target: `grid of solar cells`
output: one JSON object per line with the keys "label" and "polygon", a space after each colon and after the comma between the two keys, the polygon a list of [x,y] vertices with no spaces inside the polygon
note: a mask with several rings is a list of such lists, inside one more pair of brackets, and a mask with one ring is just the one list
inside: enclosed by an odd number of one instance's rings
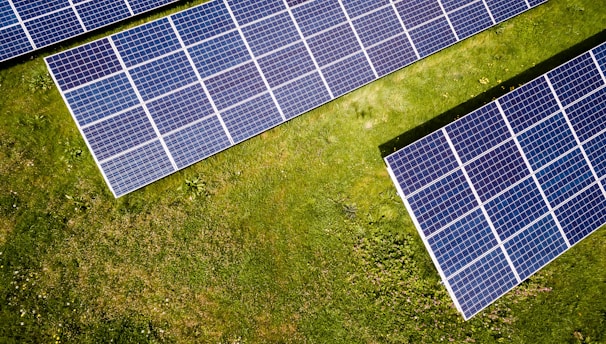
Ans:
{"label": "grid of solar cells", "polygon": [[[491,19],[489,25],[476,25],[477,18],[490,18],[490,9],[480,0],[461,2],[445,1],[446,11],[437,0],[425,0],[421,2],[377,0],[370,1],[350,0],[300,1],[270,0],[214,0],[172,15],[47,58],[47,62],[79,126],[83,128],[94,123],[111,119],[140,106],[156,136],[149,139],[159,141],[175,170],[192,163],[194,158],[202,159],[235,144],[407,65],[456,42],[458,36],[467,37],[497,23]],[[183,148],[178,145],[179,137],[190,152],[198,143],[203,154],[191,154],[182,158]],[[147,177],[140,182],[123,183],[136,188],[145,185]],[[116,0],[102,0],[106,7],[117,6]],[[97,155],[92,144],[93,154],[100,160],[113,158],[103,154]],[[191,138],[195,133],[211,137]],[[458,27],[464,28],[464,34],[456,33]],[[458,26],[450,26],[449,20],[456,22]],[[206,121],[213,114],[217,120]],[[224,131],[223,135],[216,136],[219,129]],[[123,152],[115,152],[119,158]]]}
{"label": "grid of solar cells", "polygon": [[601,226],[606,225],[606,139],[606,68],[599,58],[606,47],[604,43],[460,119],[385,158],[389,172],[458,310],[467,320]]}
{"label": "grid of solar cells", "polygon": [[141,13],[161,7],[178,0],[88,0],[80,1],[58,0],[0,0],[0,62],[22,55],[76,36],[117,22]]}

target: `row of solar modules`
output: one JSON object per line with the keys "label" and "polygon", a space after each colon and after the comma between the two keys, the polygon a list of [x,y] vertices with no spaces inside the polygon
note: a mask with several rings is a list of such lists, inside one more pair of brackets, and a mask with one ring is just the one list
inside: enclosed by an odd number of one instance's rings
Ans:
{"label": "row of solar modules", "polygon": [[434,133],[396,152],[385,159],[393,179],[458,309],[468,319],[595,230],[606,223],[606,48],[603,44]]}
{"label": "row of solar modules", "polygon": [[0,0],[0,62],[70,38],[142,13],[176,1],[177,0]]}
{"label": "row of solar modules", "polygon": [[293,1],[282,0],[241,1],[216,0],[47,58],[47,63],[75,119],[115,195],[122,195],[229,147],[352,90],[531,7],[525,0],[424,1],[354,0]]}

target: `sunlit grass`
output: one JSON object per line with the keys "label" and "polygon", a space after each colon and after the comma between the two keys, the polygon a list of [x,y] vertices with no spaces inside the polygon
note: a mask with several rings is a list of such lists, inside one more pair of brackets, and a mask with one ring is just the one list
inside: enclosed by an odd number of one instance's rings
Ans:
{"label": "sunlit grass", "polygon": [[[474,98],[488,103],[482,93],[497,87],[504,93],[513,86],[507,81],[606,28],[606,21],[600,0],[553,0],[548,3],[219,154],[119,199],[113,199],[56,88],[46,89],[44,63],[40,56],[0,69],[0,342],[12,342],[192,342],[229,343],[287,342],[355,343],[467,341],[486,342],[571,342],[604,339],[603,232],[595,234],[469,322],[464,322],[453,306],[385,170],[379,146]],[[147,17],[86,38],[92,40],[151,19]],[[48,54],[85,42],[77,40],[43,52]]]}

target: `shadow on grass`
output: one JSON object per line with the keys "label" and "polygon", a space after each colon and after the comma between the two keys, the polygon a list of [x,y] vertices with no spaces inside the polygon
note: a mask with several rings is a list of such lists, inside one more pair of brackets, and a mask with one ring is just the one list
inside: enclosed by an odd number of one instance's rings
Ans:
{"label": "shadow on grass", "polygon": [[191,8],[194,4],[194,0],[187,0],[185,1],[178,1],[164,5],[159,7],[116,22],[69,38],[21,55],[7,60],[0,63],[0,70],[7,69],[34,59],[40,56],[52,55],[75,47],[74,44],[80,42],[78,45],[85,44],[93,38],[98,39],[109,36],[115,30],[121,27],[126,27],[144,18],[155,18],[156,15],[162,13],[173,13],[175,8],[185,5]]}
{"label": "shadow on grass", "polygon": [[434,118],[380,145],[379,149],[383,158],[400,149],[441,128],[461,117],[508,93],[512,87],[516,88],[546,73],[560,65],[576,57],[598,45],[606,40],[606,29],[582,42],[536,65],[522,73],[490,89]]}

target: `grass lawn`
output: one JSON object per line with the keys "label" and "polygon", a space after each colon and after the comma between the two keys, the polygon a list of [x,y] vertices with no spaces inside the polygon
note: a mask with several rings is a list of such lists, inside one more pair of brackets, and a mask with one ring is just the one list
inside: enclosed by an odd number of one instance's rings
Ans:
{"label": "grass lawn", "polygon": [[387,173],[381,156],[392,147],[409,142],[577,55],[606,38],[606,9],[604,0],[554,0],[228,150],[119,199],[113,198],[48,73],[42,57],[193,5],[201,1],[188,2],[109,29],[0,66],[0,343],[401,343],[472,342],[481,343],[606,343],[606,232],[602,228],[468,322],[457,313]]}

